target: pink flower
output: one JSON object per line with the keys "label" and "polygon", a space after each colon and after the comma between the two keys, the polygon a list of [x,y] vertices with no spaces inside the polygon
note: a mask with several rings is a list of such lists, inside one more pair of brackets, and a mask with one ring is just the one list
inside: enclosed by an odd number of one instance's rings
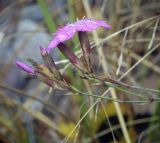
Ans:
{"label": "pink flower", "polygon": [[84,18],[84,19],[78,21],[71,24],[67,24],[67,25],[63,27],[58,29],[56,33],[54,33],[54,37],[53,38],[49,44],[47,48],[48,52],[49,51],[53,48],[57,47],[59,43],[63,43],[63,42],[68,40],[72,38],[76,32],[82,31],[86,32],[90,32],[98,28],[99,27],[103,27],[108,29],[112,27],[105,22],[106,21],[100,20],[96,20],[88,18]]}
{"label": "pink flower", "polygon": [[83,31],[90,32],[98,28],[99,27],[103,27],[108,29],[112,27],[105,22],[106,21],[100,20],[96,20],[88,18],[86,18],[81,20],[80,20],[75,23],[76,30],[79,31]]}
{"label": "pink flower", "polygon": [[16,63],[17,67],[18,67],[24,71],[31,75],[35,75],[35,73],[34,69],[30,66],[22,62],[18,61],[16,61]]}
{"label": "pink flower", "polygon": [[48,48],[46,49],[49,51],[53,48],[58,47],[56,46],[60,43],[64,43],[63,42],[68,40],[72,38],[76,32],[75,24],[67,24],[67,25],[63,27],[58,29],[56,33],[54,33],[54,37],[49,44]]}

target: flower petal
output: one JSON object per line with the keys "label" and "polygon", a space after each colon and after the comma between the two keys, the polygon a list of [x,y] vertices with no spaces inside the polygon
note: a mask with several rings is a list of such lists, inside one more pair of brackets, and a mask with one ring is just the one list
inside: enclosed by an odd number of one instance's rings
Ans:
{"label": "flower petal", "polygon": [[49,44],[47,48],[48,51],[50,52],[52,48],[53,48],[57,47],[59,43],[62,43],[72,38],[76,32],[81,31],[91,32],[92,31],[98,28],[99,27],[110,28],[112,27],[105,22],[106,21],[100,20],[95,20],[90,18],[86,18],[84,19],[83,19],[73,23],[65,25],[64,27],[58,29],[56,33],[54,33],[54,37],[53,38]]}
{"label": "flower petal", "polygon": [[67,24],[67,25],[63,27],[58,29],[56,33],[54,33],[53,41],[52,39],[51,42],[49,44],[48,48],[47,48],[49,51],[53,48],[57,47],[58,44],[68,40],[72,38],[76,32],[76,29],[74,24]]}
{"label": "flower petal", "polygon": [[106,21],[100,20],[95,20],[90,18],[86,18],[81,20],[80,20],[75,23],[76,29],[78,31],[83,31],[90,32],[100,27],[103,27],[108,29],[112,27],[105,22]]}

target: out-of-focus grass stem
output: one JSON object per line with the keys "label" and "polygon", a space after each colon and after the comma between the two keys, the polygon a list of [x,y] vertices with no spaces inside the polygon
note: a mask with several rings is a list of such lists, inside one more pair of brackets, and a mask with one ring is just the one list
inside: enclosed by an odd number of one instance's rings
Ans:
{"label": "out-of-focus grass stem", "polygon": [[50,33],[54,32],[56,30],[56,26],[52,19],[52,17],[50,13],[49,12],[48,7],[46,3],[46,1],[42,0],[37,0],[37,2],[41,10],[44,17],[44,20],[48,29]]}

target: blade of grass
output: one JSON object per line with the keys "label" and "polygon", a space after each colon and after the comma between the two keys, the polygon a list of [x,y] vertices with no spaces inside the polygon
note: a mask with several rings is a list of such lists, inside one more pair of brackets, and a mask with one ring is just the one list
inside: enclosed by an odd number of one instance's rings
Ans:
{"label": "blade of grass", "polygon": [[54,32],[56,30],[56,26],[52,19],[52,17],[48,10],[48,5],[47,7],[46,1],[42,0],[37,0],[37,2],[41,10],[44,17],[44,20],[50,33]]}
{"label": "blade of grass", "polygon": [[148,50],[150,50],[151,49],[155,38],[157,28],[159,21],[159,17],[156,22],[155,26],[153,30],[152,36],[150,42],[148,46]]}
{"label": "blade of grass", "polygon": [[111,131],[114,142],[115,143],[117,143],[113,130],[112,126],[110,122],[109,117],[105,108],[102,102],[100,102],[104,112],[107,118],[107,121],[110,128],[110,132]]}
{"label": "blade of grass", "polygon": [[120,69],[122,65],[123,61],[123,53],[124,49],[123,51],[125,45],[128,32],[128,28],[125,32],[125,34],[123,39],[122,48],[121,46],[121,51],[118,61],[118,67],[116,73],[117,77],[119,75]]}

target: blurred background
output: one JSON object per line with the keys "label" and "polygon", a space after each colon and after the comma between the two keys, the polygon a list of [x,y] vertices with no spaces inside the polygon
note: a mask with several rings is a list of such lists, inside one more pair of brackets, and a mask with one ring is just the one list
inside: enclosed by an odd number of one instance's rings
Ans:
{"label": "blurred background", "polygon": [[[94,72],[98,75],[108,75],[116,80],[123,76],[133,65],[137,65],[127,74],[126,74],[122,81],[131,85],[146,87],[158,90],[160,89],[160,24],[159,20],[160,8],[160,0],[44,0],[0,0],[0,142],[5,143],[58,143],[63,142],[74,143],[102,143],[119,142],[123,143],[128,142],[137,143],[156,143],[160,142],[160,114],[159,93],[137,90],[144,96],[149,97],[150,102],[142,104],[132,103],[119,103],[120,111],[123,116],[129,140],[126,139],[125,134],[122,130],[114,103],[111,101],[104,100],[93,108],[90,115],[86,115],[84,119],[78,126],[67,141],[62,140],[70,134],[80,119],[86,112],[89,108],[88,97],[76,95],[67,95],[64,91],[51,90],[48,86],[23,72],[15,66],[15,61],[20,60],[27,63],[27,58],[32,58],[39,63],[43,63],[42,59],[40,55],[39,46],[47,46],[57,28],[85,17],[104,20],[108,22],[112,27],[109,31],[100,27],[95,33],[88,33],[92,49],[91,61]],[[93,92],[99,95],[107,89],[107,87],[99,87],[90,85],[80,78],[73,66],[67,66],[68,62],[58,50],[54,49],[51,54],[58,66],[64,73],[66,80],[82,91]],[[138,98],[134,96],[129,96],[125,93],[114,90],[118,99],[134,101]],[[73,39],[66,43],[77,53],[80,49],[78,39],[76,35]]]}

